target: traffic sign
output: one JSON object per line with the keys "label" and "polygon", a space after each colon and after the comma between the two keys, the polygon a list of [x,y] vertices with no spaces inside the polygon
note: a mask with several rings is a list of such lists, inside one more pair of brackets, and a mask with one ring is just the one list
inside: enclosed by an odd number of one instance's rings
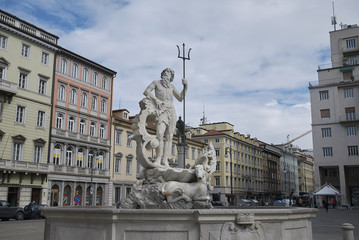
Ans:
{"label": "traffic sign", "polygon": [[75,203],[80,203],[81,199],[81,196],[80,195],[76,195],[74,198]]}

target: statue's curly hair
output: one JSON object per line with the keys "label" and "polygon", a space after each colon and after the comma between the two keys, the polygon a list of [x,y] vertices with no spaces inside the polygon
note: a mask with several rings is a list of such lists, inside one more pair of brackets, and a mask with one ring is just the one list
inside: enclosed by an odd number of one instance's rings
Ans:
{"label": "statue's curly hair", "polygon": [[174,78],[175,73],[174,70],[171,69],[171,68],[168,68],[164,69],[161,73],[161,79],[163,76],[164,72],[168,71],[172,74],[171,75],[170,81],[172,82]]}

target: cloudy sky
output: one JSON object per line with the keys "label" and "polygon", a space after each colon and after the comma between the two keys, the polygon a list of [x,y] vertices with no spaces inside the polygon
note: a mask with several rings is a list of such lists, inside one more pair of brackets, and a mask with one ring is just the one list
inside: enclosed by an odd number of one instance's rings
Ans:
{"label": "cloudy sky", "polygon": [[[190,55],[191,60],[186,62],[186,77],[189,83],[189,87],[186,98],[186,123],[192,126],[198,126],[203,115],[203,108],[209,123],[228,122],[234,125],[235,131],[250,135],[268,143],[285,143],[288,135],[290,140],[311,129],[311,119],[308,83],[317,80],[317,66],[330,62],[329,31],[334,30],[331,24],[332,8],[332,0],[153,0],[35,0],[0,0],[0,8],[59,36],[59,45],[77,53],[117,72],[114,85],[114,100],[113,109],[127,108],[133,116],[139,112],[138,103],[146,86],[152,81],[160,78],[160,72],[168,66],[176,71],[174,85],[181,91],[182,60],[177,57],[177,45],[186,44],[186,48],[193,48]],[[359,0],[335,0],[335,11],[338,24],[359,24],[358,10]],[[293,143],[304,149],[312,148],[312,136],[309,134]],[[182,115],[182,103],[176,103],[177,114]]]}

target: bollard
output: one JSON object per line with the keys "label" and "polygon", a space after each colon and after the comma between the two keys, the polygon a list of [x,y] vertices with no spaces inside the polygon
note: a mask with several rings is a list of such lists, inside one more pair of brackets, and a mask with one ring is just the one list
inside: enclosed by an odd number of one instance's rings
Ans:
{"label": "bollard", "polygon": [[348,223],[343,223],[341,227],[343,231],[343,240],[354,240],[354,226],[352,224]]}

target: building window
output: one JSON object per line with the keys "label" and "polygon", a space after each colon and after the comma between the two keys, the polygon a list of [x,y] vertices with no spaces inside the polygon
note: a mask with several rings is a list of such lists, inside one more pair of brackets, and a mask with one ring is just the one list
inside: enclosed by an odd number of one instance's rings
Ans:
{"label": "building window", "polygon": [[220,155],[220,150],[219,149],[215,149],[216,157],[219,157]]}
{"label": "building window", "polygon": [[348,107],[350,108],[345,108],[346,120],[349,121],[356,120],[355,109],[355,107]]}
{"label": "building window", "polygon": [[87,94],[88,93],[83,92],[81,95],[81,104],[80,102],[81,107],[86,108],[87,106],[88,99]]}
{"label": "building window", "polygon": [[27,84],[28,74],[24,73],[25,72],[20,72],[19,75],[18,87],[21,88],[25,89],[27,86]]}
{"label": "building window", "polygon": [[115,144],[118,145],[122,145],[121,141],[122,131],[120,130],[116,130],[115,137]]}
{"label": "building window", "polygon": [[106,113],[107,111],[107,101],[104,99],[102,99],[101,102],[101,113]]}
{"label": "building window", "polygon": [[97,157],[97,168],[99,169],[103,169],[103,161],[104,159],[102,151]]}
{"label": "building window", "polygon": [[105,138],[105,126],[106,125],[102,124],[100,126],[99,132],[100,138]]}
{"label": "building window", "polygon": [[195,148],[192,148],[192,160],[195,160]]}
{"label": "building window", "polygon": [[98,85],[98,74],[99,73],[95,72],[93,74],[93,79],[92,84],[96,86]]}
{"label": "building window", "polygon": [[216,171],[220,171],[220,161],[217,161],[216,164]]}
{"label": "building window", "polygon": [[43,111],[38,111],[37,117],[37,121],[36,126],[39,127],[45,127],[45,112]]}
{"label": "building window", "polygon": [[83,76],[82,77],[84,82],[88,82],[89,80],[89,70],[86,68],[84,68],[83,71]]}
{"label": "building window", "polygon": [[94,155],[93,157],[93,151],[91,150],[88,155],[88,168],[93,168],[93,159]]}
{"label": "building window", "polygon": [[42,162],[43,154],[43,146],[36,146],[35,144],[34,153],[34,162],[36,163],[40,163]]}
{"label": "building window", "polygon": [[78,150],[77,157],[77,167],[82,167],[83,165],[83,150],[82,148]]}
{"label": "building window", "polygon": [[321,91],[319,92],[320,100],[325,100],[329,99],[329,94],[327,90],[325,91]]}
{"label": "building window", "polygon": [[91,110],[96,111],[97,109],[97,97],[96,96],[92,96],[91,101]]}
{"label": "building window", "polygon": [[351,156],[357,156],[358,154],[358,146],[348,146],[348,155]]}
{"label": "building window", "polygon": [[330,109],[322,109],[321,111],[320,109],[321,118],[324,119],[330,118]]}
{"label": "building window", "polygon": [[47,65],[49,64],[49,54],[44,52],[42,52],[41,61],[42,64]]}
{"label": "building window", "polygon": [[115,161],[115,173],[121,173],[121,158],[116,158]]}
{"label": "building window", "polygon": [[219,138],[215,138],[215,143],[219,143],[220,141],[220,139]]}
{"label": "building window", "polygon": [[67,60],[63,58],[62,57],[60,64],[60,71],[62,74],[66,74],[67,72]]}
{"label": "building window", "polygon": [[64,117],[62,113],[57,113],[56,122],[56,128],[61,129],[63,128],[63,121]]}
{"label": "building window", "polygon": [[86,132],[86,123],[84,119],[81,119],[79,125],[79,130],[80,134],[85,134]]}
{"label": "building window", "polygon": [[30,46],[25,44],[22,44],[22,46],[21,55],[27,58],[31,57],[30,56]]}
{"label": "building window", "polygon": [[95,136],[96,132],[96,126],[95,122],[91,122],[90,127],[90,136]]}
{"label": "building window", "polygon": [[16,119],[16,123],[23,123],[24,125],[25,121],[25,107],[17,105],[19,106],[17,106]]}
{"label": "building window", "polygon": [[73,63],[72,66],[72,77],[74,78],[78,78],[78,74],[79,68],[77,63]]}
{"label": "building window", "polygon": [[220,177],[219,176],[215,176],[215,186],[220,186]]}
{"label": "building window", "polygon": [[38,93],[44,95],[46,94],[46,91],[47,81],[43,79],[40,79],[39,82],[39,86]]}
{"label": "building window", "polygon": [[70,147],[68,147],[66,151],[66,165],[71,166],[72,166],[73,152],[72,148]]}
{"label": "building window", "polygon": [[353,98],[354,96],[354,89],[352,88],[347,88],[345,89],[344,90],[344,98]]}
{"label": "building window", "polygon": [[22,159],[23,147],[23,143],[15,142],[14,141],[13,148],[13,160],[16,161],[21,161]]}
{"label": "building window", "polygon": [[70,104],[74,104],[75,105],[77,101],[76,102],[77,98],[77,93],[76,89],[71,89],[70,94]]}
{"label": "building window", "polygon": [[58,146],[55,146],[53,154],[53,164],[59,165],[60,163],[61,151],[60,146],[56,145]]}
{"label": "building window", "polygon": [[7,49],[7,46],[8,38],[2,35],[0,35],[0,48],[5,49]]}
{"label": "building window", "polygon": [[226,172],[228,172],[228,167],[229,165],[227,161],[225,164]]}
{"label": "building window", "polygon": [[58,89],[58,100],[65,101],[65,99],[66,89],[64,85],[60,85]]}
{"label": "building window", "polygon": [[355,39],[350,39],[346,40],[346,48],[348,49],[352,49],[356,48],[356,43]]}
{"label": "building window", "polygon": [[357,127],[355,126],[350,126],[346,127],[347,132],[347,136],[356,136],[357,134]]}
{"label": "building window", "polygon": [[204,143],[208,144],[208,139],[204,139]]}
{"label": "building window", "polygon": [[321,128],[322,133],[322,137],[325,138],[331,137],[331,128]]}
{"label": "building window", "polygon": [[105,75],[102,80],[102,88],[106,90],[108,89],[108,79]]}
{"label": "building window", "polygon": [[125,144],[129,147],[132,147],[132,138],[131,140],[132,133],[127,132],[127,144]]}
{"label": "building window", "polygon": [[5,80],[6,78],[6,68],[2,66],[0,66],[0,79],[1,79]]}
{"label": "building window", "polygon": [[75,119],[72,115],[69,119],[68,124],[68,131],[73,132],[75,131]]}
{"label": "building window", "polygon": [[323,147],[323,156],[326,157],[332,157],[333,156],[333,152],[332,147]]}
{"label": "building window", "polygon": [[126,166],[126,174],[132,174],[132,158],[128,157],[127,159]]}
{"label": "building window", "polygon": [[357,65],[358,64],[357,57],[358,56],[351,56],[347,58],[347,64],[350,65]]}
{"label": "building window", "polygon": [[353,72],[351,71],[343,71],[343,80],[351,80],[353,77]]}

